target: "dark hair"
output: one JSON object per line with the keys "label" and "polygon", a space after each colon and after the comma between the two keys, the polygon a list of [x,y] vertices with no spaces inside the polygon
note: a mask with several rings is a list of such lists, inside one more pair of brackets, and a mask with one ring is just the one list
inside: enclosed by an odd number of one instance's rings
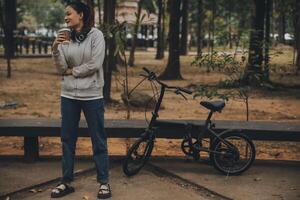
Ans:
{"label": "dark hair", "polygon": [[[66,7],[69,6],[73,8],[77,13],[83,13],[83,28],[81,32],[82,32],[86,35],[91,29],[94,25],[94,20],[92,16],[91,8],[87,5],[86,4],[79,1],[71,1],[66,4]],[[74,41],[75,39],[74,34],[72,34],[71,37]]]}

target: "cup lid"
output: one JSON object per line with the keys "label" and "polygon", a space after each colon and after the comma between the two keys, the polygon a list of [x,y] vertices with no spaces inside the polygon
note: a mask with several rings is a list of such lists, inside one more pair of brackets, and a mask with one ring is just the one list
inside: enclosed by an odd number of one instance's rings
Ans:
{"label": "cup lid", "polygon": [[66,28],[62,28],[58,30],[58,32],[67,31],[71,32],[70,28],[64,27]]}

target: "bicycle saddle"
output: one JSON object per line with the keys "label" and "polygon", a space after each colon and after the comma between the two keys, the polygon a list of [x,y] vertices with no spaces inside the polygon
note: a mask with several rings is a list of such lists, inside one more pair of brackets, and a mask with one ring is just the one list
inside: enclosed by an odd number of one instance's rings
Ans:
{"label": "bicycle saddle", "polygon": [[200,104],[201,105],[208,109],[214,111],[212,112],[221,111],[225,106],[225,101],[221,101],[221,100],[219,101],[201,101]]}

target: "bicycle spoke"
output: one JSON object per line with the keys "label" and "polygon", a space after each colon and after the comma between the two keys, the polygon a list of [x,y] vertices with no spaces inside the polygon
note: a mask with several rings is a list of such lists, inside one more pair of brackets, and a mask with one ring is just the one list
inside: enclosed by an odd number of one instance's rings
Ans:
{"label": "bicycle spoke", "polygon": [[[253,143],[246,137],[239,134],[235,134],[229,135],[218,141],[218,143],[214,145],[213,159],[214,165],[217,169],[226,174],[237,174],[242,172],[246,170],[252,163],[255,157],[255,151]],[[230,144],[230,146],[227,145]]]}
{"label": "bicycle spoke", "polygon": [[140,170],[145,164],[149,158],[151,154],[153,147],[153,140],[143,139],[145,138],[140,138],[137,142],[133,144],[131,148],[129,149],[126,160],[125,161],[123,164],[123,170],[126,175],[130,176],[135,174],[139,172]]}

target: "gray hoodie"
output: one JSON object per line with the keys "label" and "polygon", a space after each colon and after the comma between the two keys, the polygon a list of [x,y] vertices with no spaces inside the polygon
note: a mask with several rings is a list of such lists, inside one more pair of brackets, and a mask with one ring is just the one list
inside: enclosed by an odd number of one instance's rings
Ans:
{"label": "gray hoodie", "polygon": [[61,96],[69,97],[74,99],[78,99],[82,100],[86,99],[101,98],[103,97],[103,89],[104,83],[103,68],[102,66],[105,54],[105,43],[103,35],[101,31],[93,27],[88,34],[86,39],[82,42],[72,41],[68,44],[60,44],[58,47],[58,51],[52,53],[55,65],[59,73],[62,74],[65,72],[67,68],[72,68],[72,75],[66,76],[62,76],[61,87]]}

